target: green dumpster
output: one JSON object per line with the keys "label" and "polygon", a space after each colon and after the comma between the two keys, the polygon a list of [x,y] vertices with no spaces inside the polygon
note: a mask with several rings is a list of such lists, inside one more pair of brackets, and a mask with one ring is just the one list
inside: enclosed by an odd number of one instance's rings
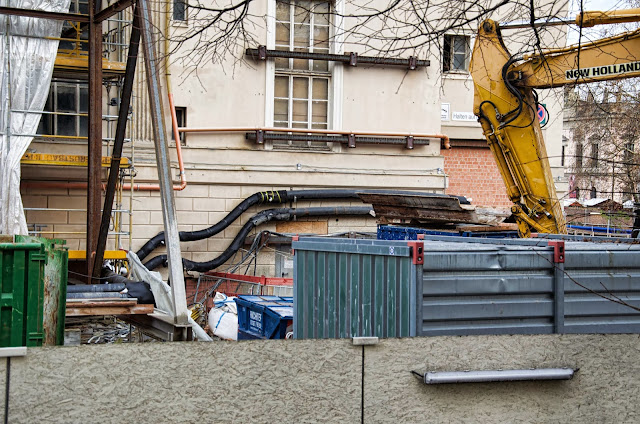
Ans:
{"label": "green dumpster", "polygon": [[66,311],[66,297],[68,278],[68,250],[65,245],[67,240],[57,239],[52,239],[41,237],[15,235],[15,242],[38,243],[42,243],[47,257],[44,269],[44,301],[43,305],[44,345],[64,345],[64,340],[65,317]]}
{"label": "green dumpster", "polygon": [[44,340],[43,319],[44,289],[44,267],[46,259],[43,243],[0,243],[0,347],[33,346],[42,346]]}

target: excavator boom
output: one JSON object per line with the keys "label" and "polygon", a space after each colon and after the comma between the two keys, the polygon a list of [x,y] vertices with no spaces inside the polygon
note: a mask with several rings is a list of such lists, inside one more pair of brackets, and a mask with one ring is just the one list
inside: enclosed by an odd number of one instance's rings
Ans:
{"label": "excavator boom", "polygon": [[481,24],[471,58],[470,69],[474,85],[474,113],[477,115],[488,144],[493,154],[505,184],[508,196],[513,203],[512,210],[522,237],[529,237],[531,232],[552,233],[566,233],[566,225],[562,209],[558,200],[537,114],[537,102],[532,89],[519,89],[506,80],[506,74],[515,60],[504,45],[497,24],[493,21],[486,21]]}
{"label": "excavator boom", "polygon": [[[566,234],[566,223],[560,202],[557,196],[545,145],[537,115],[539,105],[534,89],[560,87],[567,85],[618,79],[640,76],[640,30],[625,33],[586,44],[557,49],[551,49],[541,53],[517,57],[510,54],[503,41],[498,23],[487,19],[480,26],[471,58],[470,71],[474,84],[474,110],[505,183],[508,196],[513,203],[512,210],[522,237],[529,237],[532,232]],[[586,26],[605,23],[631,22],[640,20],[640,8],[622,11],[600,12],[586,12],[576,18],[576,23],[584,22]]]}

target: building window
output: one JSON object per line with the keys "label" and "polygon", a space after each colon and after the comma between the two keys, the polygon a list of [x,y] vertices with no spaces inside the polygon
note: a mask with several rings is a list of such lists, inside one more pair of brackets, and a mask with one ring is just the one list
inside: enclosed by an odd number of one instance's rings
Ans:
{"label": "building window", "polygon": [[443,52],[443,72],[468,72],[469,68],[470,52],[470,37],[462,35],[444,35]]}
{"label": "building window", "polygon": [[[187,126],[187,107],[182,107],[177,106],[175,107],[177,126],[180,128]],[[179,136],[181,145],[186,145],[186,133],[182,132]],[[171,134],[172,141],[175,141],[175,137],[172,129]]]}
{"label": "building window", "polygon": [[566,146],[564,145],[562,146],[561,155],[561,166],[565,167],[565,152]]}
{"label": "building window", "polygon": [[[64,54],[80,54],[80,52],[88,52],[89,26],[78,22],[64,21],[58,49],[60,51]],[[69,8],[69,13],[75,14],[88,15],[89,11],[88,0],[71,0]]]}
{"label": "building window", "polygon": [[[274,108],[273,121],[275,127],[315,129],[327,129],[329,121],[329,94],[331,83],[331,66],[328,61],[290,58],[276,58],[274,80]],[[275,50],[321,53],[330,53],[330,3],[326,1],[310,1],[288,0],[276,2],[276,29]],[[326,149],[328,145],[324,142],[302,141],[274,141],[274,147],[313,147]]]}
{"label": "building window", "polygon": [[624,147],[624,161],[629,163],[633,162],[634,156],[635,151],[634,148],[635,147],[633,142],[627,142]]}
{"label": "building window", "polygon": [[580,170],[582,168],[583,164],[583,144],[581,143],[577,143],[576,145],[575,160],[575,164],[576,170]]}
{"label": "building window", "polygon": [[598,166],[599,157],[599,153],[598,144],[596,143],[591,143],[590,150],[590,166],[594,168]]}
{"label": "building window", "polygon": [[187,4],[185,0],[173,0],[173,10],[172,19],[175,21],[187,21]]}
{"label": "building window", "polygon": [[590,198],[593,199],[597,198],[597,191],[595,187],[592,187],[590,193]]}
{"label": "building window", "polygon": [[56,82],[51,83],[50,90],[37,133],[42,136],[53,136],[86,137],[88,133],[88,88],[86,83]]}

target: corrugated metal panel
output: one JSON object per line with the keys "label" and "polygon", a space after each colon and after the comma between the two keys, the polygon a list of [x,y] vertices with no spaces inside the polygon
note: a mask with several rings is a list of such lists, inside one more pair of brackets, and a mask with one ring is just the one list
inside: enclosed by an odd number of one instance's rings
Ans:
{"label": "corrugated metal panel", "polygon": [[606,244],[599,250],[594,250],[594,246],[581,243],[576,250],[569,246],[566,250],[564,289],[565,295],[565,316],[564,331],[568,333],[633,333],[640,332],[640,312],[628,306],[617,303],[609,299],[617,300],[640,308],[640,246],[636,245],[631,246]]}
{"label": "corrugated metal panel", "polygon": [[294,276],[294,338],[337,338],[374,336],[381,337],[403,337],[416,335],[416,313],[417,300],[416,291],[422,274],[420,265],[413,264],[411,249],[405,242],[316,238],[306,238],[292,244],[295,251]]}
{"label": "corrugated metal panel", "polygon": [[[640,245],[612,243],[607,239],[584,242],[567,241],[565,245],[565,264],[553,263],[553,248],[547,246],[548,240],[473,240],[448,237],[426,236],[420,325],[418,335],[490,334],[523,334],[560,332],[577,333],[617,333],[640,332],[640,312],[632,307],[614,302],[618,300],[640,308]],[[559,284],[558,295],[555,294],[555,284]]]}

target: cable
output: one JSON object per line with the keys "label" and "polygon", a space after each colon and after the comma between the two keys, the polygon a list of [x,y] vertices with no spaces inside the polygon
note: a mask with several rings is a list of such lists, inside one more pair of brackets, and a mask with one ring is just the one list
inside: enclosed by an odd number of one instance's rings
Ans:
{"label": "cable", "polygon": [[[310,208],[292,208],[270,209],[262,211],[253,216],[240,230],[232,242],[222,254],[212,260],[204,262],[194,262],[183,258],[183,266],[186,271],[193,271],[204,272],[212,270],[227,262],[241,247],[246,237],[252,229],[262,224],[273,220],[282,221],[287,221],[294,218],[314,216],[366,215],[370,215],[373,210],[369,207],[314,207]],[[151,259],[144,264],[149,270],[153,270],[159,266],[167,264],[167,255],[160,255]]]}
{"label": "cable", "polygon": [[[221,220],[212,226],[204,229],[190,232],[186,231],[179,232],[180,241],[196,241],[212,237],[225,229],[251,207],[258,204],[285,203],[290,201],[305,200],[348,199],[360,199],[359,194],[382,194],[415,195],[427,194],[431,196],[457,198],[461,204],[471,204],[464,196],[452,196],[441,194],[394,190],[357,190],[328,189],[324,190],[286,190],[258,192],[246,198]],[[148,255],[165,241],[164,232],[160,232],[144,244],[136,253],[141,260],[145,259]]]}

